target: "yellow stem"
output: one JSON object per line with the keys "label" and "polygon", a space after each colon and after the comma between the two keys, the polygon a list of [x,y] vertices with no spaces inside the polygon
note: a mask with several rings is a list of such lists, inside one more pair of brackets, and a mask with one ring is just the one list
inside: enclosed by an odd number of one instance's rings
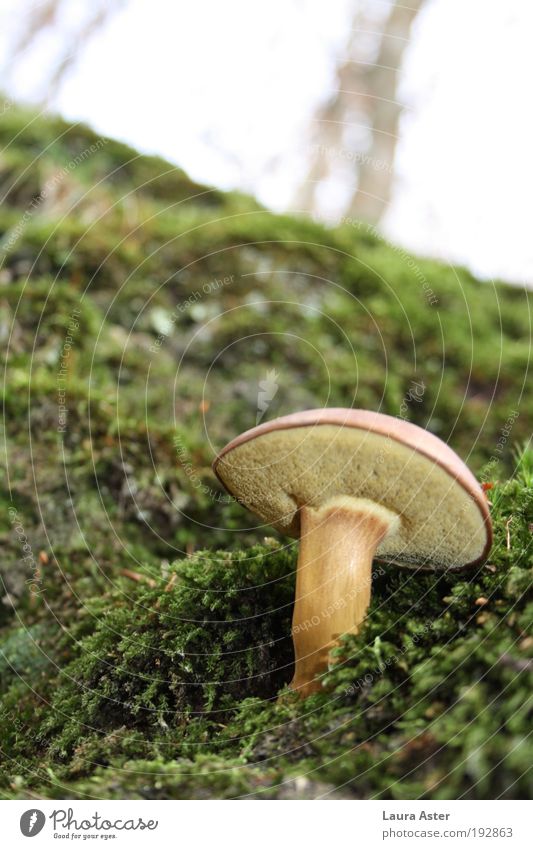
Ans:
{"label": "yellow stem", "polygon": [[398,527],[399,519],[396,514],[366,499],[344,497],[332,499],[318,509],[303,506],[300,511],[301,532],[296,584],[296,594],[292,632],[295,654],[295,674],[290,686],[303,697],[320,690],[320,683],[315,677],[327,670],[331,651],[341,634],[357,633],[366,613],[371,597],[371,572],[373,556],[380,542]]}

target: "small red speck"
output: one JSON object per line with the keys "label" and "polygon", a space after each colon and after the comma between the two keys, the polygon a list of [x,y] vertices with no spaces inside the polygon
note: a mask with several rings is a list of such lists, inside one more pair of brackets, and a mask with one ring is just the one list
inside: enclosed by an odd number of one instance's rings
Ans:
{"label": "small red speck", "polygon": [[482,485],[481,485],[484,492],[486,492],[493,489],[494,488],[494,484],[492,483],[482,483]]}

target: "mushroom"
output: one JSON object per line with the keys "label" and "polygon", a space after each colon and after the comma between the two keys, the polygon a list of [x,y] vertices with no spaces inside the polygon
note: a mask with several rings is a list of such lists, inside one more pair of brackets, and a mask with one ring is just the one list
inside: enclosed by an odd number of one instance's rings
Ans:
{"label": "mushroom", "polygon": [[433,570],[452,570],[482,563],[491,548],[491,522],[486,498],[476,479],[452,449],[433,434],[402,419],[363,410],[335,408],[304,411],[263,423],[233,439],[217,456],[212,467],[227,491],[265,521],[286,535],[300,538],[292,632],[295,655],[295,674],[290,686],[304,696],[321,689],[316,676],[327,670],[332,650],[341,634],[357,634],[370,603],[373,557],[387,563]]}

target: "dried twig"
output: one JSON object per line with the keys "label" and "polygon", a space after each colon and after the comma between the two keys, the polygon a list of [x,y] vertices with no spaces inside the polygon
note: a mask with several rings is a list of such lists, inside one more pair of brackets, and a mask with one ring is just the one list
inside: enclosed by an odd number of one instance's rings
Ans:
{"label": "dried twig", "polygon": [[514,517],[511,515],[507,521],[505,525],[506,531],[506,544],[507,550],[510,550],[511,546],[510,527],[510,525]]}
{"label": "dried twig", "polygon": [[177,574],[178,573],[174,572],[165,587],[165,592],[169,592],[172,588],[177,578]]}
{"label": "dried twig", "polygon": [[156,587],[156,581],[146,576],[132,570],[124,568],[120,570],[120,574],[133,580],[139,582],[145,582],[151,587]]}

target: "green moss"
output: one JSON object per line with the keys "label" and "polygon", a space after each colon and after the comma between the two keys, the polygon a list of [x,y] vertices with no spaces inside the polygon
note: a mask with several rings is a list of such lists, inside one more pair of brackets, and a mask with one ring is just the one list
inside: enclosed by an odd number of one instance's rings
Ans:
{"label": "green moss", "polygon": [[[43,726],[44,737],[56,732],[53,747],[64,752],[84,734],[85,729],[107,733],[123,726],[144,729],[147,733],[167,728],[170,734],[181,728],[199,714],[204,724],[221,723],[228,708],[251,693],[272,699],[291,674],[292,647],[289,635],[294,590],[292,553],[276,546],[272,548],[254,547],[245,553],[201,552],[154,577],[145,575],[107,596],[104,607],[100,599],[86,604],[86,614],[94,618],[94,631],[73,649],[74,659],[62,672],[62,683],[54,696],[50,721]],[[153,582],[155,586],[146,588],[145,581]]]}
{"label": "green moss", "polygon": [[[89,129],[11,109],[0,127],[0,178],[6,198],[0,217],[2,246],[0,332],[4,341],[7,482],[0,494],[0,541],[4,549],[0,614],[0,736],[5,763],[1,792],[6,796],[193,797],[518,797],[531,793],[526,774],[532,756],[526,742],[531,719],[531,575],[533,453],[513,457],[511,445],[529,439],[533,402],[528,386],[530,314],[526,294],[518,288],[479,283],[467,271],[408,256],[356,222],[331,230],[311,221],[272,214],[247,197],[200,188],[179,170],[110,140],[69,166],[99,139]],[[371,613],[361,635],[345,639],[321,692],[302,703],[283,689],[291,677],[292,650],[289,636],[294,577],[295,547],[264,539],[266,531],[221,491],[209,467],[215,449],[256,421],[258,384],[272,367],[278,371],[278,390],[267,417],[323,404],[366,407],[410,418],[450,442],[483,480],[496,482],[490,494],[496,534],[490,562],[473,575],[438,577],[386,569],[375,578]],[[67,426],[60,428],[57,383],[68,340],[64,388]],[[404,404],[414,380],[425,385],[421,399]],[[59,171],[61,191],[41,193]],[[23,559],[21,532],[31,545],[31,558]]]}
{"label": "green moss", "polygon": [[[54,643],[44,628],[12,631],[3,646],[5,753],[11,761],[5,793],[18,795],[37,785],[43,795],[161,798],[305,797],[319,795],[391,798],[520,797],[529,794],[527,737],[532,715],[533,642],[526,637],[533,616],[531,538],[533,491],[529,484],[531,454],[526,454],[517,478],[492,490],[495,543],[490,562],[467,579],[376,568],[372,605],[364,630],[358,637],[345,637],[335,664],[323,680],[323,691],[302,702],[282,689],[291,677],[292,655],[289,633],[293,593],[294,551],[273,543],[234,554],[202,552],[167,567],[164,576],[146,568],[134,578],[121,577],[107,596],[86,600],[82,612]],[[36,741],[16,732],[33,710],[38,718]],[[38,668],[45,674],[39,696],[27,686]],[[509,538],[508,518],[520,516]],[[12,730],[16,704],[18,726]]]}

